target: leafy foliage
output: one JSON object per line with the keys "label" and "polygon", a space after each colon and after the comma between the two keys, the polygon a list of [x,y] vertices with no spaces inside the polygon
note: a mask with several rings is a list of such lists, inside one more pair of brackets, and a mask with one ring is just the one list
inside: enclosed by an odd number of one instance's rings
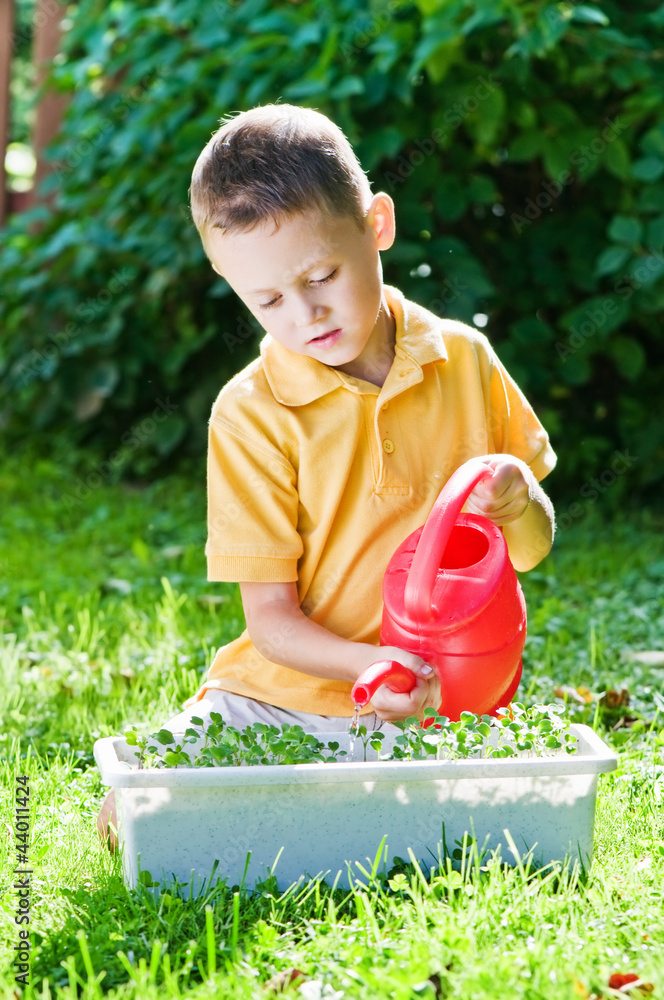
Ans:
{"label": "leafy foliage", "polygon": [[527,708],[519,703],[513,703],[501,717],[481,716],[471,712],[462,712],[459,720],[453,722],[431,709],[425,709],[426,723],[423,727],[416,718],[394,723],[404,733],[395,739],[394,759],[426,759],[433,756],[437,759],[459,759],[478,756],[498,759],[517,756],[548,756],[564,749],[568,754],[576,751],[576,740],[569,730],[569,719],[561,717],[565,709],[563,705],[534,705]]}
{"label": "leafy foliage", "polygon": [[[350,755],[352,760],[355,738],[359,737],[363,743],[365,760],[369,746],[379,754],[379,760],[460,759],[474,757],[550,756],[563,748],[568,754],[576,751],[576,740],[569,730],[569,719],[561,717],[565,710],[563,705],[535,705],[528,708],[516,702],[502,718],[479,716],[471,712],[463,712],[459,721],[453,722],[431,709],[425,710],[426,720],[424,724],[414,717],[394,724],[402,731],[394,740],[394,746],[381,754],[385,735],[382,731],[368,732],[364,725],[351,728],[351,750],[347,753],[336,740],[326,744],[297,725],[278,726],[255,723],[240,730],[225,723],[219,713],[212,712],[207,727],[200,717],[191,717],[192,724],[179,741],[168,728],[146,736],[139,736],[134,726],[125,733],[127,744],[136,747],[139,767],[195,767],[275,765],[311,763],[335,763]],[[193,757],[185,748],[190,744],[199,751]]]}
{"label": "leafy foliage", "polygon": [[[350,137],[376,190],[386,189],[397,203],[398,243],[385,257],[385,278],[434,312],[470,321],[480,313],[503,361],[535,405],[562,457],[557,480],[570,492],[615,504],[627,492],[655,490],[664,473],[664,418],[659,380],[663,352],[658,315],[664,305],[664,132],[661,8],[643,0],[631,6],[492,0],[479,7],[464,0],[304,0],[300,2],[167,0],[160,3],[84,0],[73,10],[62,58],[53,71],[54,86],[72,96],[63,134],[53,149],[52,206],[15,218],[5,232],[0,275],[0,381],[6,397],[1,420],[15,438],[29,426],[102,444],[111,466],[144,470],[171,453],[203,451],[208,408],[221,385],[255,355],[260,333],[206,262],[187,209],[187,191],[193,162],[222,115],[276,99],[315,107],[330,115]],[[616,450],[632,459],[616,473]],[[167,420],[153,416],[161,401],[169,406]]]}
{"label": "leafy foliage", "polygon": [[[305,733],[301,726],[286,724],[280,727],[257,722],[240,730],[225,723],[219,713],[211,712],[209,725],[205,729],[203,719],[192,717],[192,727],[188,728],[179,742],[168,728],[140,738],[134,727],[125,733],[128,745],[137,747],[139,766],[158,767],[198,766],[203,767],[227,766],[286,765],[319,762],[334,762],[334,756],[324,756],[324,751],[335,751],[339,749],[337,742],[326,746],[313,735]],[[185,750],[186,746],[199,743],[201,739],[205,742],[194,757]]]}
{"label": "leafy foliage", "polygon": [[8,138],[10,142],[30,142],[29,132],[31,123],[30,94],[34,84],[34,68],[31,57],[31,49],[33,36],[32,21],[34,10],[33,0],[15,0],[12,53],[12,78],[10,92],[11,107]]}

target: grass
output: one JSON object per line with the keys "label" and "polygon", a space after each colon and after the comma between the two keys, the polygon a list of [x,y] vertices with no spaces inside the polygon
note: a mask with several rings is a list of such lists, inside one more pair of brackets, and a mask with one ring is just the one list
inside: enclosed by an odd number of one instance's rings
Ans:
{"label": "grass", "polygon": [[[100,848],[94,820],[104,794],[92,755],[93,740],[129,727],[156,729],[196,689],[215,648],[240,633],[243,619],[237,586],[206,583],[203,550],[205,530],[204,470],[147,485],[103,483],[78,505],[67,501],[82,470],[73,462],[6,461],[0,474],[4,510],[0,555],[0,666],[1,828],[9,834],[0,840],[0,1000],[17,996],[12,966],[18,937],[13,829],[17,775],[30,776],[31,984],[22,993],[27,998],[248,998],[274,995],[264,985],[277,975],[302,970],[284,994],[309,998],[575,998],[625,996],[608,985],[612,974],[632,972],[654,987],[653,997],[664,994],[664,720],[663,667],[628,658],[631,652],[662,649],[664,561],[653,545],[664,524],[654,513],[605,524],[590,514],[560,536],[552,557],[522,578],[530,615],[521,701],[553,701],[555,688],[589,688],[588,703],[569,701],[569,715],[594,725],[620,753],[619,769],[601,779],[596,821],[595,859],[590,873],[567,869],[543,872],[502,866],[499,858],[477,859],[459,873],[446,866],[426,874],[407,866],[389,882],[358,873],[351,891],[313,884],[279,893],[269,881],[254,894],[222,887],[197,900],[125,889],[117,859]],[[616,696],[599,703],[600,692],[629,690],[629,703]]]}

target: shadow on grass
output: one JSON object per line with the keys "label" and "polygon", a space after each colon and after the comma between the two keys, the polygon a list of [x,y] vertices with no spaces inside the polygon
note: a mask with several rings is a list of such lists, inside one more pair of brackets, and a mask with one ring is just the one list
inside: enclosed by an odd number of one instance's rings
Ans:
{"label": "shadow on grass", "polygon": [[393,857],[392,866],[381,865],[382,843],[372,866],[355,865],[357,872],[348,872],[353,888],[343,889],[320,878],[302,881],[281,892],[273,875],[253,887],[228,886],[223,879],[209,880],[207,889],[193,897],[190,886],[180,884],[154,893],[147,875],[146,884],[129,890],[118,873],[100,873],[97,887],[61,888],[61,894],[70,909],[61,926],[44,939],[35,934],[31,981],[38,986],[45,978],[52,989],[77,983],[82,988],[96,978],[102,993],[133,980],[140,986],[178,983],[178,991],[195,987],[209,978],[212,964],[232,976],[255,951],[254,965],[259,966],[261,928],[287,928],[290,947],[310,934],[312,922],[346,925],[358,917],[358,896],[369,897],[375,914],[388,921],[396,909],[429,901],[434,905],[466,906],[469,896],[480,894],[499,880],[505,893],[519,892],[536,884],[545,895],[574,894],[587,884],[589,873],[579,862],[537,867],[530,853],[510,865],[502,861],[499,851],[490,852],[479,848],[473,838],[467,837],[448,854],[428,861]]}

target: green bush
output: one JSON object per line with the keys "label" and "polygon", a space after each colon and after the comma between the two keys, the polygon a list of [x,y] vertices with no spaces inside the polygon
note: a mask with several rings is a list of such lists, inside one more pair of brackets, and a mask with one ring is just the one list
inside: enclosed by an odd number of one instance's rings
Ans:
{"label": "green bush", "polygon": [[31,95],[34,84],[34,69],[31,57],[33,38],[32,20],[34,13],[34,0],[14,0],[14,23],[12,53],[12,79],[10,93],[10,116],[8,142],[29,144],[30,140],[30,113]]}
{"label": "green bush", "polygon": [[206,262],[188,212],[187,191],[195,157],[225,113],[278,100],[316,107],[337,121],[353,143],[376,189],[388,190],[397,204],[398,242],[384,257],[386,280],[438,313],[483,324],[498,352],[538,410],[561,457],[553,491],[590,497],[592,476],[614,504],[627,492],[653,497],[664,476],[664,411],[661,388],[662,343],[659,314],[664,304],[664,114],[662,110],[664,6],[639,0],[627,10],[613,2],[536,4],[525,0],[417,0],[276,2],[265,0],[163,0],[159,3],[83,0],[74,10],[53,85],[73,95],[62,134],[51,153],[56,169],[49,183],[55,206],[14,218],[5,232],[0,274],[0,382],[5,397],[1,417],[11,441],[30,427],[101,448],[111,469],[145,471],[166,456],[203,451],[209,407],[222,384],[256,354],[260,331]]}

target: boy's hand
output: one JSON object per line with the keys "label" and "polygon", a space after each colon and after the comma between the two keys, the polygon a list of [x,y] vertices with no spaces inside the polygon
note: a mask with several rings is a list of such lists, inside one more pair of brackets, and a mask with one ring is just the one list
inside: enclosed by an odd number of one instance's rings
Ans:
{"label": "boy's hand", "polygon": [[527,465],[511,455],[487,455],[480,459],[494,469],[494,475],[484,480],[477,485],[468,498],[465,508],[468,512],[485,516],[500,528],[519,519],[529,506],[536,481]]}
{"label": "boy's hand", "polygon": [[375,663],[379,660],[395,660],[411,670],[417,677],[416,686],[408,693],[395,693],[383,684],[371,698],[371,705],[379,718],[387,722],[403,720],[411,716],[416,716],[422,720],[425,707],[430,707],[438,710],[441,702],[441,691],[438,671],[428,664],[420,657],[397,647],[379,645],[376,649]]}

